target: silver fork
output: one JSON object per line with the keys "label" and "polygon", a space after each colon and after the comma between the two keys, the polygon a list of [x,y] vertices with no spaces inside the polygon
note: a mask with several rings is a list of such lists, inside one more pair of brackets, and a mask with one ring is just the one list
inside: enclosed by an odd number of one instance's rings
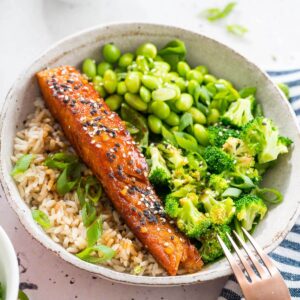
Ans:
{"label": "silver fork", "polygon": [[[242,269],[221,238],[218,235],[218,239],[229,262],[237,280],[243,292],[245,299],[250,300],[286,300],[291,299],[289,291],[281,275],[271,260],[263,251],[257,243],[247,231],[242,227],[243,232],[247,237],[258,255],[261,259],[265,267],[265,269],[250,249],[235,231],[232,231],[248,255],[259,276],[256,273],[252,267],[248,262],[246,256],[241,251],[230,235],[228,233],[227,235],[234,249],[237,254],[244,269]],[[247,277],[244,272],[244,271],[247,273]]]}

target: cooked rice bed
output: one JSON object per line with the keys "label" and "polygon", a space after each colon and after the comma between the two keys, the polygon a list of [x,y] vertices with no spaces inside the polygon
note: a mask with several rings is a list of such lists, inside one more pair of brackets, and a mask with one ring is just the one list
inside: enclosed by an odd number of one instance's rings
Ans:
{"label": "cooked rice bed", "polygon": [[[45,231],[54,241],[60,244],[70,253],[75,254],[81,251],[87,247],[86,236],[86,230],[83,224],[81,216],[79,203],[76,192],[69,193],[62,197],[56,192],[55,183],[57,178],[60,174],[58,170],[51,169],[44,165],[45,160],[49,154],[68,150],[74,152],[64,135],[59,125],[53,118],[41,99],[37,99],[34,104],[35,111],[27,117],[23,129],[17,132],[14,142],[14,149],[12,159],[14,163],[24,154],[36,154],[29,169],[22,174],[17,175],[15,178],[20,195],[29,206],[31,208],[39,209],[48,215],[51,223],[51,228]],[[120,272],[124,272],[138,275],[159,276],[166,275],[166,273],[150,254],[144,249],[142,245],[124,223],[112,206],[109,200],[104,195],[98,209],[103,221],[103,233],[98,242],[101,244],[111,247],[116,251],[115,257],[110,261],[104,264],[105,265]],[[91,174],[91,170],[87,169],[83,171],[86,175]],[[138,268],[139,274],[134,273]]]}

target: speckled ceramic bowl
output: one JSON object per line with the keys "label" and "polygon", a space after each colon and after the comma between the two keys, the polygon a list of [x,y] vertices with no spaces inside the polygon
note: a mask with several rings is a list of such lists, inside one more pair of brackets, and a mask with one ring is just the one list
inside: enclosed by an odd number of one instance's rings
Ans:
{"label": "speckled ceramic bowl", "polygon": [[300,145],[299,130],[294,113],[286,100],[267,75],[254,64],[228,47],[212,39],[197,33],[174,27],[150,24],[117,24],[90,29],[67,38],[52,47],[37,59],[16,81],[6,99],[1,118],[1,179],[7,198],[28,232],[48,249],[58,254],[61,258],[78,267],[108,279],[131,284],[164,286],[188,284],[210,280],[230,274],[231,270],[226,260],[224,259],[208,266],[199,272],[194,274],[169,277],[150,277],[136,276],[117,272],[107,268],[87,263],[70,254],[62,247],[49,238],[33,220],[29,209],[21,198],[14,182],[10,176],[11,164],[10,157],[12,153],[13,141],[17,128],[22,127],[22,122],[28,113],[33,110],[33,102],[36,96],[40,94],[34,75],[38,71],[46,67],[52,67],[64,64],[69,64],[79,66],[83,59],[88,56],[100,59],[100,47],[105,43],[114,42],[124,51],[133,51],[141,42],[151,41],[161,47],[169,40],[179,38],[185,41],[188,52],[188,60],[191,65],[202,64],[208,66],[211,73],[230,80],[239,88],[247,86],[257,86],[257,97],[260,101],[267,116],[272,118],[279,126],[281,133],[293,139],[294,147],[290,154],[280,158],[275,168],[269,171],[265,178],[265,183],[282,191],[285,197],[284,201],[281,205],[273,207],[266,218],[258,227],[254,236],[262,247],[268,252],[272,250],[279,244],[295,222],[299,209],[300,181]]}
{"label": "speckled ceramic bowl", "polygon": [[17,298],[19,287],[19,271],[17,259],[13,246],[7,235],[0,225],[0,282],[2,286],[4,293],[3,295],[5,300],[16,300]]}

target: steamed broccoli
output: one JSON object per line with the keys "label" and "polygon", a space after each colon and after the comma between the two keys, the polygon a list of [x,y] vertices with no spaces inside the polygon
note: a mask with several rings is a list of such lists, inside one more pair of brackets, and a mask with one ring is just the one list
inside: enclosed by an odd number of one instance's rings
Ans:
{"label": "steamed broccoli", "polygon": [[245,126],[242,133],[242,137],[250,149],[255,152],[258,156],[258,162],[261,164],[276,160],[279,154],[288,153],[288,146],[293,142],[289,139],[284,137],[279,136],[278,129],[271,120],[263,117],[258,117],[249,123]]}
{"label": "steamed broccoli", "polygon": [[179,210],[179,198],[176,197],[172,195],[172,193],[168,195],[167,195],[165,199],[165,207],[164,207],[166,214],[172,218],[176,218],[178,216]]}
{"label": "steamed broccoli", "polygon": [[148,147],[148,151],[150,156],[150,166],[149,179],[151,183],[155,186],[164,186],[168,185],[169,179],[171,178],[171,174],[169,170],[166,165],[166,163],[164,159],[159,151],[157,147],[152,144]]}
{"label": "steamed broccoli", "polygon": [[227,198],[221,201],[219,201],[215,200],[214,195],[212,191],[208,189],[206,189],[203,193],[200,200],[209,216],[213,224],[229,224],[231,221],[235,213],[236,209],[234,203],[234,202],[231,198]]}
{"label": "steamed broccoli", "polygon": [[196,238],[200,236],[208,229],[211,224],[210,219],[197,209],[195,201],[195,197],[198,197],[192,193],[191,194],[187,194],[187,196],[179,200],[180,206],[177,213],[177,219],[176,223],[179,229],[183,232],[189,237]]}
{"label": "steamed broccoli", "polygon": [[228,180],[221,175],[217,174],[212,174],[209,179],[209,183],[208,183],[210,188],[211,188],[219,194],[222,194],[229,186]]}
{"label": "steamed broccoli", "polygon": [[229,226],[225,225],[213,225],[210,229],[205,232],[200,238],[202,245],[199,251],[204,262],[205,263],[213,262],[214,261],[219,258],[223,256],[223,251],[217,237],[218,234],[220,237],[229,249],[231,249],[231,244],[226,234],[231,234],[231,229]]}
{"label": "steamed broccoli", "polygon": [[158,148],[162,154],[167,163],[167,166],[171,169],[176,169],[185,166],[188,162],[187,158],[186,157],[182,155],[182,153],[181,149],[177,148],[170,144],[166,143],[162,143],[157,145]]}
{"label": "steamed broccoli", "polygon": [[249,122],[254,119],[252,112],[252,111],[254,104],[254,96],[250,96],[246,98],[241,98],[234,102],[229,106],[229,108],[224,114],[221,119],[224,124],[228,125],[232,125],[240,128],[247,124]]}
{"label": "steamed broccoli", "polygon": [[224,171],[232,171],[234,168],[234,162],[231,156],[230,156],[219,148],[218,148],[214,146],[209,146],[205,148],[204,153],[204,158],[207,164],[208,168],[209,171],[213,173],[219,174],[223,172]]}
{"label": "steamed broccoli", "polygon": [[215,125],[217,126],[212,126],[208,127],[208,138],[209,142],[212,146],[221,147],[222,147],[229,137],[234,137],[238,138],[240,135],[240,131],[235,129],[226,128],[226,127],[219,125]]}
{"label": "steamed broccoli", "polygon": [[261,198],[257,197],[258,196],[248,194],[243,197],[239,199],[235,202],[236,206],[236,215],[237,219],[241,222],[241,224],[247,231],[251,230],[255,222],[257,222],[261,220],[265,215],[267,211],[267,207]]}

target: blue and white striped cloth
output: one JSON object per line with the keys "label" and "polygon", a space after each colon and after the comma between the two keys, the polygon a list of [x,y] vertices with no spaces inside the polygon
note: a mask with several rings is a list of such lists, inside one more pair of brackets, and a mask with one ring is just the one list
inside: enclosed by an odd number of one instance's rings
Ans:
{"label": "blue and white striped cloth", "polygon": [[[293,300],[294,299],[300,299],[300,216],[289,234],[287,235],[285,239],[270,255],[275,262],[289,288]],[[296,113],[299,123],[300,121],[300,69],[293,69],[295,70],[279,71],[269,71],[268,73],[276,83],[284,82],[289,86],[291,99],[290,97],[291,104]],[[219,297],[218,300],[240,300],[243,298],[241,290],[234,276],[230,276]]]}

